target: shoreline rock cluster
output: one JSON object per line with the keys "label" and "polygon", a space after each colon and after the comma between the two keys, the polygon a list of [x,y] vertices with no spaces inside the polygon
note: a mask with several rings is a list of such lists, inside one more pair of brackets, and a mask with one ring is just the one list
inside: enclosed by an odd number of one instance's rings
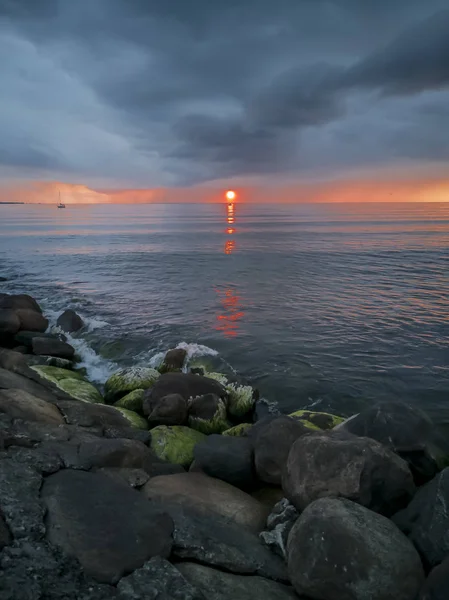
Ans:
{"label": "shoreline rock cluster", "polygon": [[448,600],[449,588],[449,443],[426,414],[404,402],[379,403],[350,418],[300,409],[289,415],[276,414],[258,418],[258,392],[202,365],[190,366],[182,348],[168,350],[159,368],[139,367],[120,369],[101,388],[88,381],[77,365],[76,352],[63,335],[83,330],[82,318],[68,310],[59,317],[57,331],[48,331],[48,321],[32,296],[0,294],[0,599],[23,600],[248,600],[257,596],[269,600]]}

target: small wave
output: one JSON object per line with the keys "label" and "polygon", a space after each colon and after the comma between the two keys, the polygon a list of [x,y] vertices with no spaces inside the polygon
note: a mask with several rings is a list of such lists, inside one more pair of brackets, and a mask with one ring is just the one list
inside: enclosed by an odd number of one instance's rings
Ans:
{"label": "small wave", "polygon": [[88,380],[98,384],[104,384],[109,377],[119,368],[116,363],[105,358],[96,353],[91,347],[86,340],[80,338],[76,338],[66,333],[68,343],[74,347],[77,354],[81,360],[77,364],[77,368],[86,368],[86,375]]}
{"label": "small wave", "polygon": [[215,350],[208,347],[204,345],[194,343],[180,342],[176,347],[176,349],[182,349],[186,350],[187,354],[187,361],[188,361],[194,358],[205,356],[218,356],[219,353]]}

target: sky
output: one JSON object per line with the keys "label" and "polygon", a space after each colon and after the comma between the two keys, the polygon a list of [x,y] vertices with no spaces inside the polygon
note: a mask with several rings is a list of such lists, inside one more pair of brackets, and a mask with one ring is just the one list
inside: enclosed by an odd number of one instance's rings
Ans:
{"label": "sky", "polygon": [[99,202],[210,201],[219,198],[218,190],[234,187],[249,200],[338,200],[346,197],[383,199],[415,197],[433,200],[449,197],[449,6],[445,0],[79,0],[0,0],[0,200],[53,201],[58,189],[71,201]]}

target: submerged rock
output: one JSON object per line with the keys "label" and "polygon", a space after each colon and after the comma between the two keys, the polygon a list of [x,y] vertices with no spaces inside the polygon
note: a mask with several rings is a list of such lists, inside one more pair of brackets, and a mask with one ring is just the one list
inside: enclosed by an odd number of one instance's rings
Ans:
{"label": "submerged rock", "polygon": [[73,333],[78,331],[83,328],[84,324],[82,319],[74,310],[68,309],[63,312],[58,318],[56,325],[64,331],[68,333]]}
{"label": "submerged rock", "polygon": [[335,432],[309,433],[298,439],[291,448],[283,478],[283,488],[287,497],[300,512],[311,503],[319,498],[326,496],[344,497],[359,503],[372,510],[389,516],[409,502],[415,492],[414,482],[407,463],[387,448],[369,438],[359,438],[346,433]]}
{"label": "submerged rock", "polygon": [[114,406],[119,408],[123,408],[132,411],[137,412],[141,412],[142,408],[143,398],[145,390],[141,389],[137,389],[129,393],[116,402],[115,402]]}
{"label": "submerged rock", "polygon": [[90,383],[84,379],[82,375],[74,371],[50,366],[36,366],[30,367],[42,377],[54,383],[57,387],[65,392],[70,396],[81,401],[91,403],[104,403],[103,399],[99,391]]}
{"label": "submerged rock", "polygon": [[291,530],[288,542],[288,570],[293,585],[299,595],[325,600],[395,600],[415,600],[424,579],[424,573],[418,553],[413,546],[394,524],[386,518],[348,500],[333,498],[316,500],[303,512]]}
{"label": "submerged rock", "polygon": [[151,447],[158,457],[171,463],[178,464],[186,468],[190,466],[194,458],[194,449],[196,444],[204,440],[206,436],[199,432],[183,426],[167,426],[161,425],[151,430]]}
{"label": "submerged rock", "polygon": [[112,404],[116,402],[122,397],[133,391],[140,389],[147,389],[153,386],[161,374],[155,369],[143,367],[131,367],[120,370],[112,375],[105,383],[105,400],[108,404]]}
{"label": "submerged rock", "polygon": [[315,412],[307,410],[298,410],[288,415],[291,417],[299,420],[306,426],[313,430],[328,430],[332,429],[346,420],[342,417],[328,413],[320,412]]}
{"label": "submerged rock", "polygon": [[215,433],[220,433],[229,428],[229,423],[227,419],[226,405],[222,399],[215,394],[210,393],[193,399],[190,404],[188,422],[190,427],[199,431],[207,435]]}
{"label": "submerged rock", "polygon": [[146,399],[144,411],[148,416],[148,421],[151,426],[164,425],[182,425],[186,424],[188,411],[187,402],[180,394],[170,394],[161,398],[154,398],[150,397]]}

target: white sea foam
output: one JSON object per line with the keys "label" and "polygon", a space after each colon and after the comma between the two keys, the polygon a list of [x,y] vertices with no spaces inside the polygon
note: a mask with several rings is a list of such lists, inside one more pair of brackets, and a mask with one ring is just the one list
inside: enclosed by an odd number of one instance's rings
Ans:
{"label": "white sea foam", "polygon": [[194,343],[180,342],[176,347],[176,349],[182,349],[186,350],[187,354],[187,361],[188,361],[194,358],[205,356],[217,356],[219,352],[206,346]]}
{"label": "white sea foam", "polygon": [[79,338],[75,338],[68,334],[66,334],[68,343],[74,347],[77,355],[79,356],[81,360],[77,365],[77,367],[86,369],[87,379],[95,383],[104,384],[109,377],[116,371],[119,369],[117,364],[97,354],[84,339]]}

